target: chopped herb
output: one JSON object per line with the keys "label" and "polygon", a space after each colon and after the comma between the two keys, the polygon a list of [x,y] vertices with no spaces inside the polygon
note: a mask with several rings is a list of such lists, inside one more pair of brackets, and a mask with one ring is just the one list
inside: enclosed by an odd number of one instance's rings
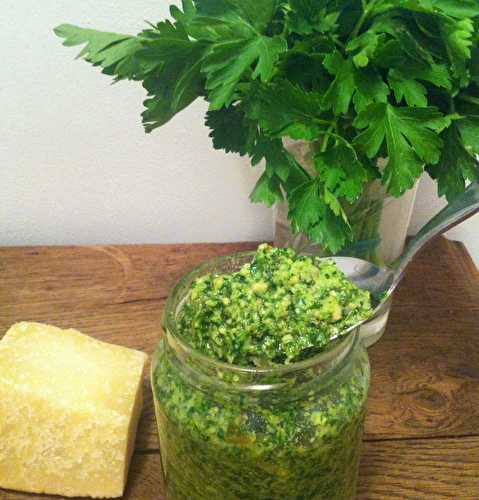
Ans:
{"label": "chopped herb", "polygon": [[274,248],[264,243],[258,249],[251,262],[244,265],[239,271],[223,275],[208,274],[199,278],[192,284],[191,293],[182,310],[179,322],[179,333],[190,345],[206,354],[219,360],[238,365],[247,366],[290,363],[302,356],[304,352],[318,352],[349,327],[368,317],[372,311],[369,292],[360,289],[347,279],[332,260],[321,260],[314,257],[296,255],[292,249]]}
{"label": "chopped herb", "polygon": [[299,384],[295,396],[277,395],[276,400],[268,394],[256,398],[239,395],[235,396],[214,388],[200,390],[194,386],[194,381],[187,379],[179,366],[169,358],[165,351],[160,354],[154,376],[153,385],[157,400],[157,415],[163,465],[165,472],[168,500],[354,500],[369,379],[369,368],[366,351],[362,347],[354,361],[323,391],[319,382],[306,394]]}

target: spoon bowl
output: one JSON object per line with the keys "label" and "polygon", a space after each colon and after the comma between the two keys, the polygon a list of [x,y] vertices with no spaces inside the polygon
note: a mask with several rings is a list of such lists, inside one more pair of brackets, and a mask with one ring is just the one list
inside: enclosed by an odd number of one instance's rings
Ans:
{"label": "spoon bowl", "polygon": [[381,267],[362,259],[350,257],[334,257],[333,259],[341,270],[345,273],[349,280],[355,283],[360,289],[368,290],[371,294],[374,304],[378,305],[389,297],[384,295],[391,287],[394,281],[395,272],[391,268],[385,267]]}

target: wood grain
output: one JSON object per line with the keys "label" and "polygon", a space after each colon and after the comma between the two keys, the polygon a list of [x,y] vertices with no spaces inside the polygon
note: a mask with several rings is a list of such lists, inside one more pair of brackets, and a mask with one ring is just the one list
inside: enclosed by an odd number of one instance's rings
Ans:
{"label": "wood grain", "polygon": [[[372,380],[366,424],[365,445],[359,492],[363,499],[402,498],[479,498],[479,273],[462,245],[439,239],[417,258],[397,292],[386,334],[381,341],[369,350],[372,368]],[[219,245],[169,245],[153,246],[0,248],[0,337],[12,323],[21,320],[43,321],[62,327],[74,327],[99,339],[143,350],[152,355],[161,333],[161,320],[166,296],[177,279],[197,264],[209,257],[254,248],[254,243]],[[145,381],[145,403],[126,498],[138,500],[160,498],[159,456],[151,394],[147,375]],[[0,500],[16,500],[38,497],[0,491]]]}
{"label": "wood grain", "polygon": [[479,434],[479,313],[475,311],[437,309],[432,313],[419,309],[400,306],[396,302],[384,337],[369,350],[372,373],[371,388],[368,403],[368,412],[366,422],[366,439],[474,435]]}
{"label": "wood grain", "polygon": [[229,244],[134,245],[75,247],[0,247],[0,271],[1,275],[0,304],[27,304],[42,303],[51,305],[55,303],[69,304],[74,306],[80,303],[93,304],[103,304],[122,303],[139,300],[165,298],[176,281],[184,274],[208,258],[223,255],[234,252],[250,250],[256,247],[255,243],[233,243]]}
{"label": "wood grain", "polygon": [[402,306],[409,306],[424,309],[463,309],[479,311],[479,273],[466,249],[462,243],[449,241],[444,238],[439,238],[424,248],[408,270],[402,283],[395,295],[395,301]]}
{"label": "wood grain", "polygon": [[479,271],[467,249],[464,243],[459,241],[448,240],[446,247],[449,253],[450,259],[453,259],[457,266],[461,268],[463,274],[470,277],[469,282],[470,286],[477,291],[478,287]]}
{"label": "wood grain", "polygon": [[365,443],[360,469],[360,476],[358,488],[358,499],[365,500],[400,499],[422,499],[433,500],[440,499],[475,500],[479,499],[479,437],[458,439],[434,439],[370,442]]}

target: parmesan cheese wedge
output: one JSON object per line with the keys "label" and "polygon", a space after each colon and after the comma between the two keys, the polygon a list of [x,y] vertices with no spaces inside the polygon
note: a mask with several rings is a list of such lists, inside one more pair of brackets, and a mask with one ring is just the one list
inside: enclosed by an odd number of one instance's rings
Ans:
{"label": "parmesan cheese wedge", "polygon": [[22,322],[12,326],[0,342],[0,487],[28,492],[54,494],[65,496],[89,496],[97,498],[109,498],[122,496],[126,481],[142,404],[142,385],[144,368],[147,356],[141,352],[101,342],[72,329],[64,330],[43,324]]}

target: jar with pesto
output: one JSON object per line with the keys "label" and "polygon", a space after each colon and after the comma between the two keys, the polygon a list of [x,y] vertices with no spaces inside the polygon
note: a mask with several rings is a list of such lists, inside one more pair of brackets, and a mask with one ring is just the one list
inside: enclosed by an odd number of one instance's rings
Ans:
{"label": "jar with pesto", "polygon": [[[358,338],[357,328],[340,335],[371,308],[366,293],[349,286],[331,261],[321,264],[308,257],[295,256],[291,250],[282,249],[286,254],[276,254],[277,250],[262,245],[257,253],[239,254],[209,261],[182,279],[169,297],[165,311],[164,330],[152,367],[152,382],[167,500],[347,500],[355,497],[365,409],[369,384],[369,365],[367,353]],[[281,292],[285,279],[289,286]],[[339,278],[340,286],[332,283]]]}

